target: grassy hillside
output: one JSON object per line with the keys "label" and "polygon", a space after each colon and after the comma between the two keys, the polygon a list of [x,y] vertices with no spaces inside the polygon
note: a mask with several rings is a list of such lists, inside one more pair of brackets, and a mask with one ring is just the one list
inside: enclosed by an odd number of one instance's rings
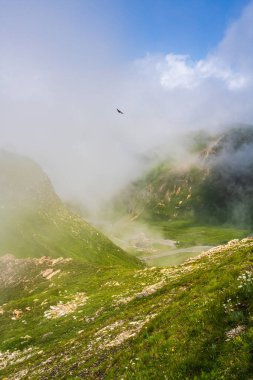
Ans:
{"label": "grassy hillside", "polygon": [[[224,246],[214,248],[178,266],[165,268],[145,267],[137,260],[129,256],[79,217],[69,212],[55,194],[47,177],[36,164],[24,158],[4,153],[0,156],[1,179],[0,196],[1,201],[0,274],[0,378],[9,380],[28,379],[36,380],[53,379],[199,379],[251,379],[253,375],[252,339],[253,333],[253,239],[234,240]],[[199,233],[199,239],[207,235],[210,243],[216,235],[223,236],[223,230],[201,230],[192,222],[185,213],[185,219],[172,219],[175,238],[181,236],[188,245],[192,229],[196,229],[194,239]],[[227,229],[227,236],[234,236],[235,230]],[[160,222],[158,217],[153,221],[154,225]]]}
{"label": "grassy hillside", "polygon": [[188,246],[196,244],[218,244],[234,238],[240,238],[249,234],[253,227],[253,152],[253,127],[241,126],[217,135],[211,136],[201,133],[192,136],[188,151],[180,162],[169,159],[157,164],[144,175],[125,189],[114,201],[114,209],[118,215],[128,215],[130,221],[139,220],[161,230],[165,238],[178,240],[181,246]]}
{"label": "grassy hillside", "polygon": [[0,158],[0,256],[10,253],[19,258],[48,256],[53,257],[69,257],[100,265],[121,265],[134,267],[140,264],[125,253],[102,234],[78,216],[68,211],[54,191],[48,178],[38,165],[30,159],[1,151]]}
{"label": "grassy hillside", "polygon": [[216,248],[180,266],[173,268],[120,269],[116,271],[109,267],[102,270],[81,262],[48,259],[17,259],[9,256],[0,258],[0,313],[1,327],[0,358],[1,378],[22,379],[157,379],[251,379],[253,374],[252,340],[253,328],[252,314],[253,308],[253,239],[233,241],[227,245]]}

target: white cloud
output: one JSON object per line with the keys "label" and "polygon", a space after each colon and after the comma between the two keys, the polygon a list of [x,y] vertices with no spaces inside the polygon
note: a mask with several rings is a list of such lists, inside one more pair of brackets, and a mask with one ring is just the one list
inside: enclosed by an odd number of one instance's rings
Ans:
{"label": "white cloud", "polygon": [[[22,50],[22,62],[19,54],[10,56],[1,42],[0,53],[3,58],[0,67],[0,131],[1,145],[26,154],[39,161],[52,178],[58,192],[65,198],[72,196],[79,198],[92,206],[107,199],[143,168],[143,161],[146,154],[162,144],[167,144],[169,151],[174,152],[179,145],[176,141],[176,135],[180,132],[203,128],[217,128],[221,125],[240,122],[253,123],[253,108],[252,104],[253,92],[253,1],[245,10],[240,19],[229,28],[219,46],[206,57],[196,62],[187,55],[176,55],[172,53],[164,55],[151,55],[130,64],[120,64],[107,52],[105,68],[103,55],[89,39],[85,43],[88,47],[77,60],[77,51],[70,53],[56,50],[57,61],[51,62],[51,55],[32,59],[31,48],[29,44],[29,54]],[[116,112],[115,107],[122,108],[125,114],[120,116]],[[55,42],[52,34],[52,46],[61,46]],[[94,41],[102,39],[99,32]],[[89,36],[94,32],[90,26]],[[47,33],[50,34],[50,29],[47,25]],[[69,30],[65,28],[65,37]]]}
{"label": "white cloud", "polygon": [[202,59],[194,62],[188,55],[176,55],[172,53],[168,54],[160,59],[157,63],[157,69],[160,74],[160,84],[166,88],[172,90],[177,88],[190,89],[203,85],[208,81],[215,80],[219,82],[218,86],[222,84],[230,90],[242,90],[252,85],[253,71],[253,0],[244,9],[240,18],[230,25],[225,33],[224,37],[217,47],[217,49]]}
{"label": "white cloud", "polygon": [[248,74],[252,77],[253,67],[253,0],[244,8],[240,18],[230,25],[230,26],[226,31],[224,37],[218,46],[216,50],[216,55],[222,58],[224,62],[241,71]]}
{"label": "white cloud", "polygon": [[248,84],[248,78],[242,74],[233,70],[221,60],[216,57],[211,57],[201,60],[195,62],[191,61],[190,57],[185,55],[176,55],[171,53],[166,55],[163,62],[157,63],[157,69],[160,74],[160,83],[164,88],[172,90],[179,88],[186,89],[191,89],[201,85],[206,81],[215,80],[220,80],[227,87],[232,90],[241,89]]}
{"label": "white cloud", "polygon": [[43,99],[48,102],[51,96],[51,92],[49,88],[47,76],[43,73],[38,71],[31,68],[27,68],[25,70],[18,65],[18,63],[16,67],[13,63],[10,68],[10,66],[8,63],[4,64],[3,59],[0,66],[0,93],[6,98],[12,99],[14,101],[42,101]]}

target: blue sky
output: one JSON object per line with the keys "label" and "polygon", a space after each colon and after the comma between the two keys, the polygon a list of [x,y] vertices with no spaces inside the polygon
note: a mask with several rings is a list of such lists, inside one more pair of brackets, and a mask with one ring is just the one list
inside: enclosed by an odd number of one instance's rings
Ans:
{"label": "blue sky", "polygon": [[222,38],[229,24],[239,17],[244,6],[250,2],[247,0],[141,0],[119,0],[115,2],[122,25],[123,35],[125,39],[126,48],[131,56],[139,56],[146,53],[159,52],[165,53],[172,52],[179,54],[190,54],[194,59],[198,59],[213,49]]}
{"label": "blue sky", "polygon": [[93,49],[105,54],[104,59],[110,50],[114,50],[114,60],[132,60],[143,56],[148,53],[163,53],[188,54],[194,59],[199,59],[212,50],[223,37],[228,26],[239,17],[248,0],[70,0],[40,0],[36,1],[28,0],[0,0],[0,35],[10,50],[14,46],[17,52],[22,49],[31,55],[35,56],[41,52],[55,59],[54,51],[65,55],[74,62],[82,59],[82,44],[93,43]]}
{"label": "blue sky", "polygon": [[[52,179],[57,191],[66,199],[73,197],[92,205],[105,201],[143,170],[144,158],[158,151],[174,155],[179,154],[181,145],[179,135],[198,129],[214,130],[236,123],[253,123],[253,0],[32,0],[0,0],[0,147],[27,155],[39,162]],[[117,114],[116,106],[124,111],[124,116]]]}

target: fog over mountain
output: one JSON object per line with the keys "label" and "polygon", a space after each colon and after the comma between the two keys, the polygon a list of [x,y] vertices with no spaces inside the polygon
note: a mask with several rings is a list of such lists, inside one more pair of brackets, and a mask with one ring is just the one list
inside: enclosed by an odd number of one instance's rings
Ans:
{"label": "fog over mountain", "polygon": [[[100,11],[89,2],[85,13],[79,12],[78,3],[72,8],[70,2],[54,2],[50,10],[41,2],[15,2],[15,12],[6,0],[0,4],[0,144],[3,149],[27,155],[38,161],[49,175],[61,196],[66,199],[75,198],[93,209],[113,195],[131,179],[138,175],[147,162],[147,156],[162,144],[168,146],[168,152],[175,153],[180,145],[180,133],[198,129],[217,130],[231,124],[242,123],[252,124],[253,118],[252,96],[253,92],[253,1],[246,6],[238,19],[230,24],[219,44],[207,55],[198,60],[191,58],[186,50],[179,55],[172,52],[150,52],[133,60],[127,59],[124,50],[124,36],[117,22],[112,23],[116,16],[112,9],[109,18],[102,17],[106,7],[102,2]],[[116,107],[121,108],[125,115],[116,113]]]}

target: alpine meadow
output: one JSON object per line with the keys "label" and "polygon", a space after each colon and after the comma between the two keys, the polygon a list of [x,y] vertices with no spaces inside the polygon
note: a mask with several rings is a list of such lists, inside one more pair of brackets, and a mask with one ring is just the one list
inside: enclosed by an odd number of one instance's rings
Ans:
{"label": "alpine meadow", "polygon": [[0,0],[0,379],[11,380],[249,380],[253,378],[253,33],[253,0],[142,0]]}

